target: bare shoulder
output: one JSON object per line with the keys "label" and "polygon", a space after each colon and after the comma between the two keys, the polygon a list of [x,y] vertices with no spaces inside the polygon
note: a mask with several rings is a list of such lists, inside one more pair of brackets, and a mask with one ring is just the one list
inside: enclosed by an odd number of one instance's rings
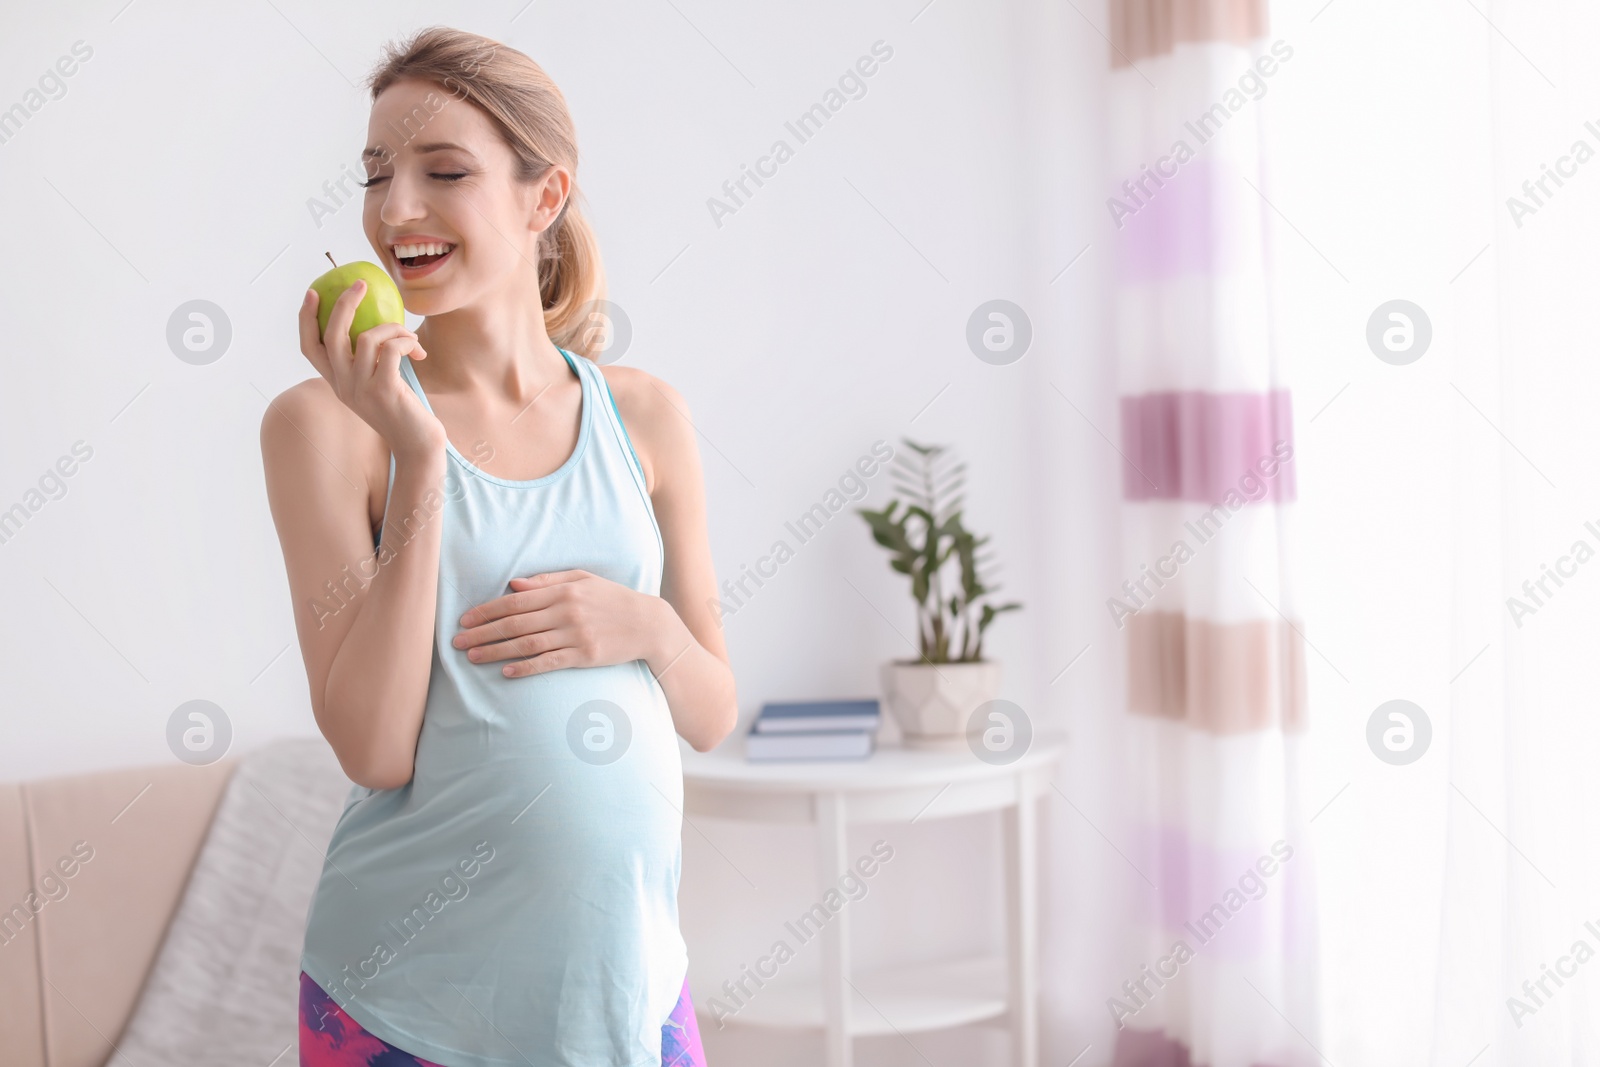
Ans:
{"label": "bare shoulder", "polygon": [[272,400],[263,416],[262,425],[263,441],[288,432],[293,433],[299,426],[313,422],[325,423],[333,405],[343,406],[326,381],[319,376],[314,376],[289,387]]}
{"label": "bare shoulder", "polygon": [[[388,448],[381,436],[342,402],[325,379],[318,374],[287,388],[270,402],[261,420],[260,437],[263,459],[273,477],[273,470],[296,481],[330,476],[371,495],[374,489],[380,496],[388,491]],[[381,518],[384,501],[380,498],[368,512]]]}
{"label": "bare shoulder", "polygon": [[358,453],[363,446],[375,444],[382,448],[382,439],[337,397],[332,388],[321,376],[314,376],[287,388],[271,401],[263,415],[261,430],[263,449],[270,448],[277,452],[291,452],[301,447],[311,447],[321,451],[334,448],[341,457]]}
{"label": "bare shoulder", "polygon": [[639,368],[619,365],[605,365],[601,370],[616,402],[617,408],[645,472],[647,492],[654,496],[660,484],[659,472],[693,470],[697,466],[694,429],[688,405],[680,393],[665,381]]}

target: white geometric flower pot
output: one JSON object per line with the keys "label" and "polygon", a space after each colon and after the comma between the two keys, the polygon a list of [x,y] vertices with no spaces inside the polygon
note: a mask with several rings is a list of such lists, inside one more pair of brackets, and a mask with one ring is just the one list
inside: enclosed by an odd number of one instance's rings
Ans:
{"label": "white geometric flower pot", "polygon": [[880,666],[880,681],[884,699],[899,725],[906,747],[924,749],[957,749],[968,745],[966,734],[971,714],[978,706],[996,698],[1001,687],[1001,664],[997,661],[984,661],[932,664],[917,661],[891,661]]}

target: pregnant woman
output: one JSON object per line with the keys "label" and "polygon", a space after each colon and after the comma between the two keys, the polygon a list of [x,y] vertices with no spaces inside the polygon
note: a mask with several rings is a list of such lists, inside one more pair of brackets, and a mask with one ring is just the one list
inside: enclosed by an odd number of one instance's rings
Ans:
{"label": "pregnant woman", "polygon": [[595,238],[577,208],[575,133],[562,93],[527,55],[477,35],[434,27],[389,50],[373,77],[362,226],[419,325],[383,324],[348,339],[361,284],[336,297],[325,335],[318,334],[317,295],[308,291],[298,314],[302,352],[319,374],[287,390],[271,404],[260,429],[269,499],[283,549],[315,719],[354,785],[329,843],[301,954],[300,1063],[311,1067],[437,1064],[443,1067],[692,1067],[703,1063],[678,925],[682,784],[678,737],[706,752],[732,730],[736,688],[718,622],[695,433],[680,395],[647,372],[592,361],[606,336],[594,324],[604,282]]}

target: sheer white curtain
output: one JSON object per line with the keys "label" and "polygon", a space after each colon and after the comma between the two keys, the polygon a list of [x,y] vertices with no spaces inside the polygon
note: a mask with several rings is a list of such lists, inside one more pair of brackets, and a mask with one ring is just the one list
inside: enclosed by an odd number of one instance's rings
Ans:
{"label": "sheer white curtain", "polygon": [[[1600,590],[1600,377],[1592,318],[1600,283],[1600,85],[1594,60],[1600,17],[1592,6],[1550,0],[1391,5],[1275,3],[1274,24],[1296,46],[1296,70],[1263,103],[1279,133],[1273,226],[1286,255],[1273,279],[1300,375],[1303,605],[1318,652],[1309,658],[1313,736],[1320,739],[1314,785],[1323,941],[1323,1053],[1332,1064],[1488,1066],[1600,1064],[1600,804],[1597,799]],[[1390,699],[1414,701],[1433,727],[1427,752],[1407,765],[1384,763],[1367,740],[1369,718]],[[1386,362],[1367,343],[1371,316],[1396,298],[1422,309],[1432,340],[1414,363]]]}
{"label": "sheer white curtain", "polygon": [[[1294,611],[1308,641],[1304,832],[1316,854],[1317,984],[1314,1007],[1223,1000],[1219,974],[1197,998],[1158,998],[1128,1023],[1187,1033],[1196,1067],[1230,1061],[1226,1037],[1301,1029],[1297,1054],[1342,1067],[1541,1067],[1600,1063],[1600,466],[1600,348],[1594,324],[1600,299],[1600,10],[1561,0],[1378,4],[1356,0],[1272,0],[1262,41],[1282,40],[1295,51],[1248,107],[1271,137],[1259,183],[1279,365],[1269,386],[1293,395],[1296,496],[1278,519],[1293,522]],[[1045,960],[1047,1046],[1086,1066],[1112,1062],[1118,1032],[1084,1003],[1109,996],[1144,963],[1127,945],[1152,894],[1135,825],[1155,799],[1200,796],[1189,779],[1145,779],[1130,805],[1071,780],[1050,875],[1065,890],[1074,854],[1094,872],[1095,888],[1064,891]],[[1112,156],[1130,129],[1138,152],[1154,153],[1159,132],[1133,122],[1125,102],[1191,91],[1203,47],[1178,45],[1176,62],[1114,69],[1107,123]],[[1413,703],[1432,731],[1413,762],[1386,760],[1368,730],[1378,709],[1393,699]],[[1400,299],[1419,310],[1429,343],[1413,362],[1382,348],[1383,309]],[[1075,741],[1114,750],[1117,740],[1158,725],[1126,714]],[[1238,164],[1237,128],[1207,147],[1216,163]],[[1124,557],[1137,563],[1154,524],[1135,521]],[[1190,335],[1214,345],[1220,319]],[[1127,512],[1167,505],[1123,501]],[[1215,12],[1249,9],[1217,0]]]}
{"label": "sheer white curtain", "polygon": [[1493,342],[1460,362],[1452,377],[1466,400],[1455,412],[1456,609],[1451,643],[1465,668],[1450,692],[1449,799],[1433,1063],[1450,1063],[1462,1051],[1486,1064],[1544,1065],[1600,1063],[1600,797],[1594,759],[1600,748],[1600,654],[1600,564],[1600,484],[1594,457],[1600,453],[1600,383],[1593,316],[1600,287],[1600,111],[1593,52],[1600,39],[1600,15],[1591,4],[1502,2],[1486,6],[1490,184],[1496,210],[1481,284],[1493,288],[1492,315],[1475,316]]}

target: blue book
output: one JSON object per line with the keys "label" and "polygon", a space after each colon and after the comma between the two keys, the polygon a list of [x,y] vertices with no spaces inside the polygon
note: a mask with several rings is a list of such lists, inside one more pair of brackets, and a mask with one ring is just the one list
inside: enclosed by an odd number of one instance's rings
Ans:
{"label": "blue book", "polygon": [[780,734],[814,732],[875,731],[880,722],[879,702],[875,699],[797,702],[769,702],[763,705],[752,727],[752,734]]}

